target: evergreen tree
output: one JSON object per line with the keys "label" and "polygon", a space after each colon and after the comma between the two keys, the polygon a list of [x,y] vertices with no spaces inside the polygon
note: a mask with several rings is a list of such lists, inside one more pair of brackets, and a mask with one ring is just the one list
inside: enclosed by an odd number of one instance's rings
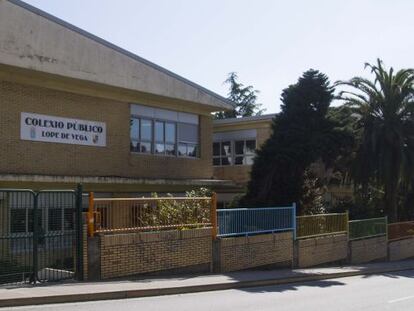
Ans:
{"label": "evergreen tree", "polygon": [[271,136],[257,153],[252,167],[251,176],[246,195],[240,203],[244,205],[265,206],[279,206],[297,202],[300,210],[301,202],[304,197],[306,171],[312,163],[320,160],[327,166],[331,165],[344,146],[352,141],[352,137],[347,131],[337,127],[338,123],[327,116],[329,106],[334,98],[334,90],[331,86],[327,76],[313,69],[305,72],[298,82],[284,90],[281,97],[282,102],[281,111],[275,118],[272,124],[272,132]]}
{"label": "evergreen tree", "polygon": [[229,87],[228,99],[234,103],[234,109],[227,111],[219,112],[215,114],[215,119],[220,119],[241,117],[245,117],[257,115],[261,115],[264,110],[260,108],[263,106],[259,103],[257,103],[257,95],[259,92],[252,87],[254,86],[244,86],[242,83],[238,82],[238,77],[236,73],[232,71],[229,75],[225,82]]}

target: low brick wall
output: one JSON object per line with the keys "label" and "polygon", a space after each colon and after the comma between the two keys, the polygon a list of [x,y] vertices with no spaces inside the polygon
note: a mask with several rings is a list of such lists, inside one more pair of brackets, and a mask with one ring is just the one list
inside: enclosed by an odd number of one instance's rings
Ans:
{"label": "low brick wall", "polygon": [[233,237],[217,239],[215,243],[214,262],[214,269],[218,272],[225,272],[248,269],[256,267],[277,265],[280,264],[291,267],[293,258],[293,234],[290,232],[267,234],[243,237]]}
{"label": "low brick wall", "polygon": [[350,241],[349,245],[350,249],[350,259],[351,263],[355,264],[364,263],[376,260],[383,259],[387,259],[387,245],[388,245],[386,236],[382,236],[378,237],[374,237],[365,239]]}
{"label": "low brick wall", "polygon": [[297,266],[301,268],[315,266],[322,264],[344,260],[348,258],[348,242],[346,233],[341,235],[333,235],[297,240],[296,244],[295,257]]}
{"label": "low brick wall", "polygon": [[409,258],[414,257],[414,236],[413,238],[409,238],[395,241],[389,242],[388,246],[389,258],[390,261],[395,261]]}
{"label": "low brick wall", "polygon": [[184,271],[210,271],[212,262],[212,248],[211,229],[195,229],[191,230],[136,233],[105,235],[100,236],[100,249],[101,279],[106,279],[147,273],[173,270],[177,272],[181,269]]}

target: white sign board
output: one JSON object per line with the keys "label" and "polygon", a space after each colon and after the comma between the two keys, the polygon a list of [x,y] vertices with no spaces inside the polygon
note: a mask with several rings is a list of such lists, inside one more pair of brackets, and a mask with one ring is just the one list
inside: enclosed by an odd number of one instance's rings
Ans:
{"label": "white sign board", "polygon": [[20,132],[22,140],[39,141],[43,142],[58,143],[105,147],[106,145],[106,124],[101,122],[90,121],[58,117],[45,115],[22,112],[21,115],[21,123]]}

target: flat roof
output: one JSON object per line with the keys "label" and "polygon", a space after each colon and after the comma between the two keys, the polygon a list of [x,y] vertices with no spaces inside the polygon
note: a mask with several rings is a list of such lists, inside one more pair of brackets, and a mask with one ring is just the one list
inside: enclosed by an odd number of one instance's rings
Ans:
{"label": "flat roof", "polygon": [[174,179],[156,178],[152,179],[148,178],[135,178],[111,176],[75,176],[53,175],[23,174],[9,174],[0,174],[0,184],[13,183],[40,183],[63,184],[76,184],[81,183],[85,185],[91,184],[102,185],[147,186],[157,187],[158,186],[166,186],[171,187],[175,186],[196,187],[230,188],[238,187],[232,180],[208,179]]}
{"label": "flat roof", "polygon": [[[65,21],[50,14],[24,2],[20,0],[6,0],[9,2],[33,13],[66,28],[102,45],[126,56],[134,60],[144,64],[175,79],[195,88],[200,91],[218,100],[221,104],[216,108],[226,109],[230,109],[233,107],[231,101],[224,97],[206,88],[156,64],[149,61],[137,55],[111,43],[101,38],[75,26]],[[214,106],[213,102],[211,105]]]}
{"label": "flat roof", "polygon": [[277,114],[266,114],[262,115],[246,117],[234,118],[220,119],[214,120],[213,123],[215,125],[237,124],[240,123],[248,122],[263,121],[272,120]]}

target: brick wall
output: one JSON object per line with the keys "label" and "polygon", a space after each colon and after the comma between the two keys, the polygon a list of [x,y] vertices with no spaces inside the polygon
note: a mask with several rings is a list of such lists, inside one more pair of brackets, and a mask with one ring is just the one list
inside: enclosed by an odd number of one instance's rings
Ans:
{"label": "brick wall", "polygon": [[[129,123],[130,117],[130,108],[128,102],[119,101],[61,91],[4,81],[0,81],[0,143],[2,150],[0,157],[0,174],[29,174],[75,176],[114,176],[136,178],[159,178],[176,179],[211,178],[212,174],[211,156],[212,150],[212,121],[210,115],[200,115],[200,158],[194,159],[136,154],[130,153]],[[107,147],[99,147],[27,141],[20,139],[20,112],[36,113],[62,117],[105,122],[107,127]],[[140,104],[152,105],[144,100]],[[173,104],[169,109],[174,109]]]}
{"label": "brick wall", "polygon": [[389,258],[390,261],[395,261],[409,258],[414,257],[414,238],[407,238],[409,239],[404,239],[396,241],[391,242],[390,241],[388,246]]}
{"label": "brick wall", "polygon": [[347,259],[348,253],[348,244],[347,235],[343,234],[344,235],[339,235],[327,236],[297,240],[296,245],[296,258],[297,266],[301,268],[320,265],[325,263],[334,262]]}
{"label": "brick wall", "polygon": [[263,266],[268,266],[280,264],[291,266],[293,257],[293,236],[291,232],[267,234],[253,236],[243,237],[226,238],[218,239],[215,243],[215,256],[214,269],[218,272],[224,272],[240,270]]}
{"label": "brick wall", "polygon": [[232,165],[230,166],[217,166],[213,167],[214,173],[214,177],[218,179],[225,180],[231,180],[238,184],[244,185],[247,184],[250,178],[251,165]]}
{"label": "brick wall", "polygon": [[179,271],[210,271],[212,262],[212,248],[211,229],[192,229],[194,230],[173,231],[103,235],[100,237],[101,279],[105,279],[155,272],[172,270]]}
{"label": "brick wall", "polygon": [[375,237],[366,239],[362,239],[349,242],[350,252],[350,260],[352,264],[364,263],[376,260],[383,259],[387,258],[387,236],[381,236],[379,237]]}

